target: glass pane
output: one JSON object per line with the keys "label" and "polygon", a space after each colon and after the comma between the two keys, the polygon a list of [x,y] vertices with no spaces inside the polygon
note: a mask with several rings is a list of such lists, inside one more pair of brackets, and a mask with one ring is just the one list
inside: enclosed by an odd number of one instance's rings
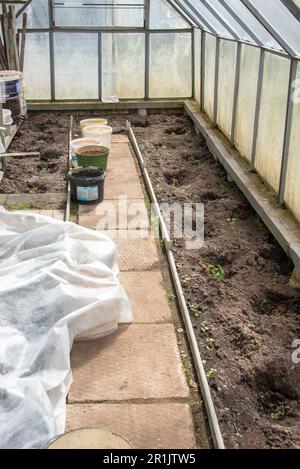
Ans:
{"label": "glass pane", "polygon": [[230,6],[235,12],[240,19],[245,23],[265,46],[271,48],[282,51],[282,49],[278,42],[268,32],[255,17],[240,0],[223,0],[223,2]]}
{"label": "glass pane", "polygon": [[117,96],[120,98],[144,98],[145,52],[145,34],[136,33],[124,34],[119,33],[115,34],[102,34],[102,97]]}
{"label": "glass pane", "polygon": [[200,102],[200,98],[201,76],[201,33],[199,29],[195,29],[194,32],[194,70],[195,78],[194,89],[194,93],[195,99],[199,102]]}
{"label": "glass pane", "polygon": [[64,0],[63,2],[55,1],[55,25],[60,26],[119,26],[142,27],[144,22],[144,0],[119,0],[115,1],[109,0],[80,0]]}
{"label": "glass pane", "polygon": [[55,76],[55,94],[56,99],[93,99],[98,98],[98,34],[92,33],[54,33],[54,40]]}
{"label": "glass pane", "polygon": [[225,37],[232,38],[233,38],[229,31],[228,31],[226,27],[224,27],[222,23],[220,23],[216,17],[202,4],[201,0],[188,0],[208,23],[210,24],[217,33]]}
{"label": "glass pane", "polygon": [[[49,7],[48,0],[32,0],[32,2],[28,5],[26,9],[27,17],[27,29],[42,28],[49,28]],[[17,27],[20,28],[22,27],[22,15],[20,15],[17,20]]]}
{"label": "glass pane", "polygon": [[204,105],[205,111],[212,120],[214,116],[214,99],[215,77],[215,69],[216,47],[216,38],[210,34],[205,33],[205,67],[204,96]]}
{"label": "glass pane", "polygon": [[191,33],[154,33],[150,35],[150,97],[154,98],[159,97],[163,98],[180,97],[188,97],[192,95],[191,82]]}
{"label": "glass pane", "polygon": [[220,47],[219,70],[218,99],[218,104],[217,123],[221,130],[230,138],[231,129],[233,106],[235,79],[237,44],[238,43],[232,41],[224,40],[220,40]]}
{"label": "glass pane", "polygon": [[[51,98],[50,73],[49,35],[48,33],[28,33],[26,37],[25,57],[24,64],[24,75],[26,94],[27,99],[36,100],[46,100]],[[40,72],[42,69],[43,73]]]}
{"label": "glass pane", "polygon": [[250,0],[250,2],[269,23],[289,45],[293,49],[296,54],[300,55],[300,31],[299,22],[295,17],[283,4],[280,0],[265,1],[257,0]]}
{"label": "glass pane", "polygon": [[239,38],[250,42],[253,42],[253,40],[243,28],[230,14],[221,4],[218,0],[209,0],[209,3],[211,6],[222,18],[237,35]]}
{"label": "glass pane", "polygon": [[174,10],[166,0],[150,0],[150,28],[155,29],[182,29],[190,27],[188,23]]}

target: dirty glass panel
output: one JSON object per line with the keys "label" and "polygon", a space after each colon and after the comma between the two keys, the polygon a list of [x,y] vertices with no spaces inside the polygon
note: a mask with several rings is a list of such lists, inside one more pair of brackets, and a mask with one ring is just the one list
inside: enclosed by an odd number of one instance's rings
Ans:
{"label": "dirty glass panel", "polygon": [[28,100],[47,100],[51,98],[50,73],[49,39],[49,33],[28,33],[26,37],[25,57],[24,64],[24,76],[26,96]]}
{"label": "dirty glass panel", "polygon": [[260,54],[260,49],[249,45],[242,45],[241,52],[240,78],[237,102],[237,108],[235,134],[234,144],[242,156],[249,162],[251,161],[253,134],[254,123],[256,103],[257,87],[258,74]]}
{"label": "dirty glass panel", "polygon": [[218,97],[218,106],[217,123],[221,130],[230,138],[232,120],[233,104],[235,79],[237,44],[236,42],[224,40],[220,40],[219,76]]}
{"label": "dirty glass panel", "polygon": [[253,43],[253,39],[249,35],[237,21],[232,17],[228,11],[224,8],[219,0],[209,0],[209,3],[211,7],[215,10],[237,35],[239,38]]}
{"label": "dirty glass panel", "polygon": [[199,103],[200,101],[201,76],[201,33],[199,29],[195,29],[194,32],[194,71],[195,77],[194,90],[194,94],[195,98]]}
{"label": "dirty glass panel", "polygon": [[150,0],[150,29],[182,29],[190,27],[188,23],[174,10],[166,0]]}
{"label": "dirty glass panel", "polygon": [[300,142],[300,87],[299,89],[300,81],[300,64],[298,61],[296,80],[294,90],[294,99],[292,119],[292,123],[290,144],[288,160],[288,166],[286,186],[285,201],[286,205],[290,208],[299,222],[300,222],[300,162],[299,154]]}
{"label": "dirty glass panel", "polygon": [[273,37],[247,8],[240,0],[223,0],[223,2],[229,5],[235,12],[240,19],[249,27],[262,43],[267,47],[282,51],[283,49],[279,44]]}
{"label": "dirty glass panel", "polygon": [[217,33],[221,35],[229,38],[233,38],[233,37],[228,30],[224,27],[222,23],[220,23],[216,17],[202,4],[201,0],[188,0],[197,10],[207,21],[214,29]]}
{"label": "dirty glass panel", "polygon": [[150,35],[150,98],[156,98],[163,97],[168,98],[175,97],[188,97],[192,95],[191,64],[191,33],[154,33]]}
{"label": "dirty glass panel", "polygon": [[111,0],[89,0],[88,2],[84,0],[65,0],[61,2],[57,1],[54,2],[55,22],[56,26],[93,26],[110,27],[115,26],[142,27],[144,22],[144,0],[118,0],[114,2]]}
{"label": "dirty glass panel", "polygon": [[[48,0],[32,0],[32,2],[28,5],[26,9],[27,17],[27,29],[44,28],[49,28],[49,7]],[[17,27],[21,29],[22,23],[22,15],[20,15],[17,20]]]}
{"label": "dirty glass panel", "polygon": [[250,2],[264,17],[269,23],[280,35],[289,45],[294,51],[298,55],[300,55],[300,32],[299,21],[295,17],[284,5],[280,0],[265,1],[259,0],[250,0]]}
{"label": "dirty glass panel", "polygon": [[283,148],[285,125],[287,104],[290,63],[289,59],[270,53],[266,53],[265,60],[260,111],[257,142],[256,160],[255,167],[257,171],[274,190],[278,193]]}
{"label": "dirty glass panel", "polygon": [[54,40],[55,78],[55,94],[56,99],[94,99],[98,97],[98,35],[91,33],[54,33]]}
{"label": "dirty glass panel", "polygon": [[206,32],[205,37],[205,74],[204,97],[204,107],[205,111],[211,119],[213,119],[214,109],[214,94],[215,72],[215,68],[216,46],[216,38]]}
{"label": "dirty glass panel", "polygon": [[108,98],[114,96],[121,98],[144,98],[145,92],[144,88],[145,60],[145,35],[139,33],[121,34],[123,33],[111,34],[102,34],[102,98]]}

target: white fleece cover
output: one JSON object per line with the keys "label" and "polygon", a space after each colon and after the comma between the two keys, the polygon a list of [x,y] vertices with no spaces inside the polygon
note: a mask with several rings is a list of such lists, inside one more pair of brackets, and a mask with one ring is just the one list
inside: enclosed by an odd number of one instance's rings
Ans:
{"label": "white fleece cover", "polygon": [[0,207],[0,448],[43,448],[52,437],[65,432],[66,397],[72,381],[70,354],[74,338],[87,339],[103,336],[116,330],[119,322],[132,322],[132,314],[128,299],[117,277],[116,246],[105,234],[68,223],[32,213],[9,212]]}

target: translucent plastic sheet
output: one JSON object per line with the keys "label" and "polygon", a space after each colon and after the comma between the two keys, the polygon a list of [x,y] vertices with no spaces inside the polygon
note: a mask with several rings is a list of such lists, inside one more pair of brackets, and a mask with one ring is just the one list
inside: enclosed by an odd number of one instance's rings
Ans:
{"label": "translucent plastic sheet", "polygon": [[70,365],[70,352],[74,338],[86,339],[103,336],[117,329],[119,322],[131,322],[132,315],[128,299],[117,278],[116,248],[113,242],[104,234],[50,218],[28,213],[7,212],[1,209],[0,216],[0,448],[42,448],[54,436],[64,432],[66,408],[65,399],[72,380]]}

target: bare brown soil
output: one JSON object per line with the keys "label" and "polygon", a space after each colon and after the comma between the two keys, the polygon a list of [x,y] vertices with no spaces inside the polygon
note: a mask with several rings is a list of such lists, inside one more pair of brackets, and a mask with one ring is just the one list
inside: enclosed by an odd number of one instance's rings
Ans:
{"label": "bare brown soil", "polygon": [[[196,134],[190,120],[182,115],[166,114],[154,114],[145,119],[126,112],[122,115],[111,114],[108,118],[112,126],[124,126],[126,119],[131,120],[150,173],[159,202],[203,202],[205,206],[205,246],[200,250],[186,250],[183,241],[174,241],[174,254],[207,373],[227,448],[300,448],[300,365],[293,365],[291,357],[293,340],[300,337],[300,293],[288,287],[292,264],[236,186],[228,182],[224,170],[212,157],[202,136]],[[41,151],[41,158],[8,160],[8,172],[0,188],[0,192],[60,192],[65,191],[68,131],[70,113],[33,113],[23,125],[9,151]],[[90,117],[92,112],[74,113],[75,119]]]}

